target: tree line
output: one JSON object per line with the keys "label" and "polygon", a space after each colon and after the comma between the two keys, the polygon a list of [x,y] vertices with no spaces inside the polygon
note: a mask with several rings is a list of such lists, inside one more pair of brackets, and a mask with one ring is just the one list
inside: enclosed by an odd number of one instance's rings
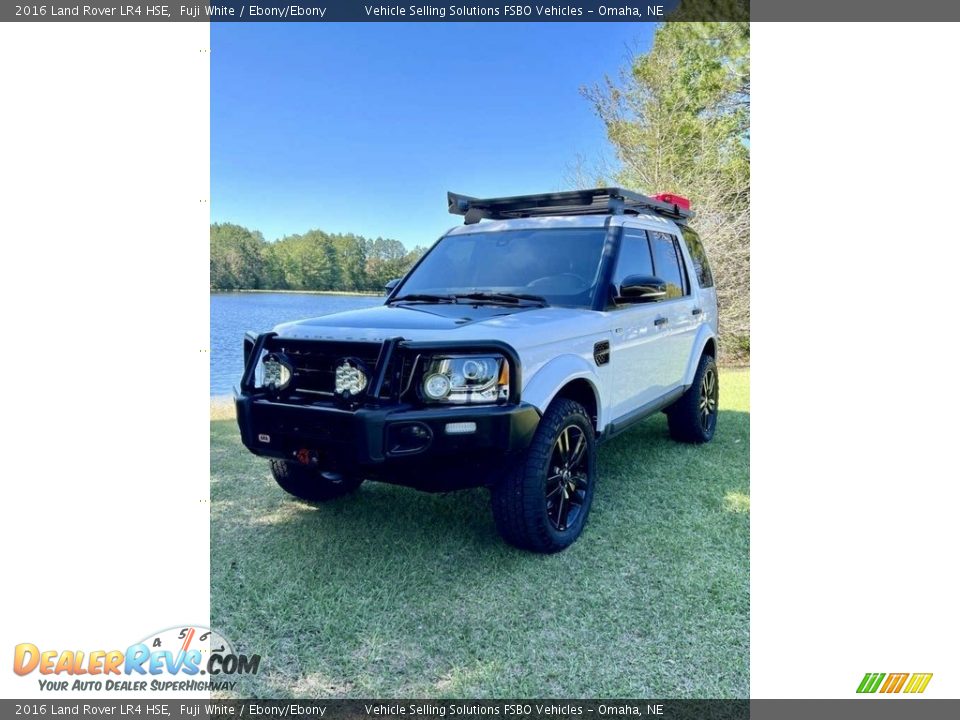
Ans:
{"label": "tree line", "polygon": [[261,232],[230,223],[216,223],[210,225],[210,282],[212,290],[244,290],[382,291],[387,281],[404,275],[425,250],[422,246],[409,251],[397,240],[380,238],[372,239],[352,234],[331,234],[315,229],[271,242],[266,241]]}

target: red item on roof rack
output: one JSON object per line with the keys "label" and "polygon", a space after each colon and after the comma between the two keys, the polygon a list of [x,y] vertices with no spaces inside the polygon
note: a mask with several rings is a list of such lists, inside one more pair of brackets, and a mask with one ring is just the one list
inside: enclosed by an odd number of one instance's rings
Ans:
{"label": "red item on roof rack", "polygon": [[678,207],[686,210],[690,210],[691,206],[690,200],[685,197],[670,193],[660,193],[652,196],[655,199],[665,203],[677,205]]}

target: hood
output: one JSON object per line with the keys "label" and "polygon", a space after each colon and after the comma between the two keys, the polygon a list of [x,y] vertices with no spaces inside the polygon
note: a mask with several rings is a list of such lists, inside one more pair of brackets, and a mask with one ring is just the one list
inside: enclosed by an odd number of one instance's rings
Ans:
{"label": "hood", "polygon": [[403,333],[397,331],[451,330],[487,320],[533,309],[528,307],[509,307],[489,305],[447,304],[432,304],[386,305],[342,312],[281,325],[274,329],[283,336],[308,338],[333,337],[343,338],[342,331],[353,331],[371,339],[378,339]]}
{"label": "hood", "polygon": [[530,329],[555,322],[568,323],[590,311],[568,308],[527,306],[523,307],[442,303],[436,304],[386,305],[342,312],[280,325],[273,329],[281,336],[302,339],[322,339],[379,342],[391,337],[401,337],[413,341],[456,340],[479,340],[502,339],[516,345],[529,343]]}

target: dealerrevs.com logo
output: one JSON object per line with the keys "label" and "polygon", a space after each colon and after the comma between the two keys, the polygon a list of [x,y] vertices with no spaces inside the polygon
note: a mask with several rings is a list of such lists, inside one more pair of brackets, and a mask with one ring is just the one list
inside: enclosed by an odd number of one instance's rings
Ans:
{"label": "dealerrevs.com logo", "polygon": [[215,631],[201,626],[188,625],[169,628],[150,635],[122,650],[68,650],[42,649],[31,643],[21,643],[15,646],[13,669],[18,676],[29,676],[36,673],[40,689],[46,691],[201,691],[234,690],[237,682],[231,678],[237,675],[257,674],[261,656],[237,654],[229,641]]}
{"label": "dealerrevs.com logo", "polygon": [[912,694],[923,693],[933,676],[932,673],[868,673],[864,675],[856,691],[860,694],[870,694],[874,693],[891,694],[901,693]]}

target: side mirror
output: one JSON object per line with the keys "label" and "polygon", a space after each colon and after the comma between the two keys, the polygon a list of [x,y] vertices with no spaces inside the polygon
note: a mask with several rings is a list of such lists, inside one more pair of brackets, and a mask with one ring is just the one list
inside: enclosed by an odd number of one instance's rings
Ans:
{"label": "side mirror", "polygon": [[620,286],[616,303],[636,303],[655,302],[665,299],[667,295],[666,282],[658,277],[641,275],[632,275],[625,278]]}
{"label": "side mirror", "polygon": [[384,286],[387,295],[389,295],[397,286],[400,282],[400,278],[395,278],[387,282]]}

